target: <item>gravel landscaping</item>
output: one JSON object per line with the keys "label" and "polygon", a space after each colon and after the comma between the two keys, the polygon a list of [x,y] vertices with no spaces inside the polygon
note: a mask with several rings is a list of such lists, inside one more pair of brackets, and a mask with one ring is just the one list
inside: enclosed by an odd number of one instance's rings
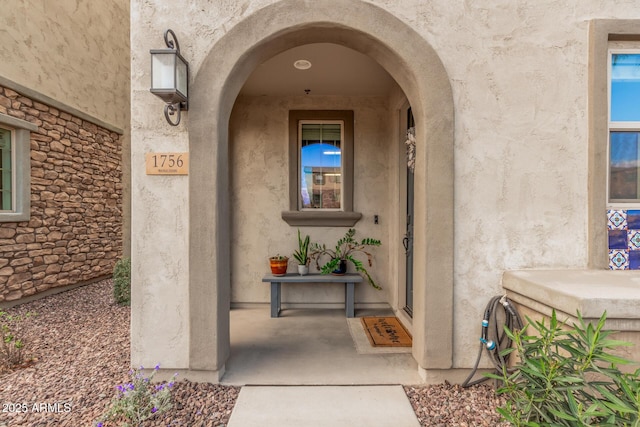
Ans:
{"label": "gravel landscaping", "polygon": [[[38,300],[7,310],[12,315],[23,315],[30,312],[37,314],[24,320],[21,335],[34,361],[12,371],[0,372],[0,402],[3,406],[0,413],[0,427],[27,426],[90,426],[105,410],[116,392],[115,387],[128,381],[130,355],[129,338],[129,307],[120,307],[113,302],[111,281],[107,280]],[[444,384],[436,386],[405,387],[406,392],[422,426],[500,426],[495,407],[502,402],[489,386],[476,386],[468,389]],[[170,411],[145,422],[142,426],[206,426],[217,427],[226,425],[240,390],[239,387],[178,381],[172,390],[174,405]]]}

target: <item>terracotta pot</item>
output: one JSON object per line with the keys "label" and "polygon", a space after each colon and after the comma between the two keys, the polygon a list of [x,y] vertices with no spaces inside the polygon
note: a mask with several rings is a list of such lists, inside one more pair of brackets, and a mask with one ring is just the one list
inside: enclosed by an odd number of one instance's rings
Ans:
{"label": "terracotta pot", "polygon": [[287,257],[281,259],[273,258],[269,258],[271,271],[274,276],[283,276],[287,273],[288,259]]}

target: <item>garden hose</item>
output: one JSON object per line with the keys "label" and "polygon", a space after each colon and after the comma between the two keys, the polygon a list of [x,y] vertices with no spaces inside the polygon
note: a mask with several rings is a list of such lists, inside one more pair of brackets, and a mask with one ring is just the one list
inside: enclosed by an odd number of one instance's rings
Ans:
{"label": "garden hose", "polygon": [[[508,362],[509,354],[503,356],[500,352],[512,346],[512,341],[507,335],[505,331],[505,327],[512,331],[516,329],[522,329],[523,323],[519,313],[505,295],[493,297],[489,302],[486,307],[481,327],[480,346],[475,364],[470,374],[462,384],[465,388],[485,381],[490,378],[485,377],[471,381],[476,374],[483,352],[485,348],[495,368],[497,375],[502,375],[504,369],[508,369]],[[496,309],[501,306],[503,308],[502,312]]]}

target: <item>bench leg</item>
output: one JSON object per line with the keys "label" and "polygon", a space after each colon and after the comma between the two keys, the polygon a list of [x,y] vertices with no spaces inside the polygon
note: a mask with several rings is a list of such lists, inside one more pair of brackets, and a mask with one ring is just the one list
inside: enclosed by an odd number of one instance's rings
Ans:
{"label": "bench leg", "polygon": [[281,310],[281,282],[271,282],[271,318],[278,318]]}
{"label": "bench leg", "polygon": [[354,309],[355,289],[355,282],[347,282],[345,285],[345,303],[346,317],[351,318],[355,317]]}

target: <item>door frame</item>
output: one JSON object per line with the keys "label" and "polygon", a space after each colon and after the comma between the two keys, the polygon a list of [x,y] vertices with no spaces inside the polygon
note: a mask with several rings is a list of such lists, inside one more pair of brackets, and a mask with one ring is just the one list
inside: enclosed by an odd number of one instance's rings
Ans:
{"label": "door frame", "polygon": [[413,333],[413,317],[408,315],[404,308],[406,305],[406,257],[402,241],[406,231],[407,180],[406,165],[406,131],[408,124],[408,120],[407,113],[410,107],[408,100],[404,100],[398,110],[397,141],[397,150],[398,162],[397,169],[398,179],[397,218],[398,218],[396,232],[398,241],[397,250],[397,278],[398,282],[396,299],[397,303],[394,312],[411,333]]}

